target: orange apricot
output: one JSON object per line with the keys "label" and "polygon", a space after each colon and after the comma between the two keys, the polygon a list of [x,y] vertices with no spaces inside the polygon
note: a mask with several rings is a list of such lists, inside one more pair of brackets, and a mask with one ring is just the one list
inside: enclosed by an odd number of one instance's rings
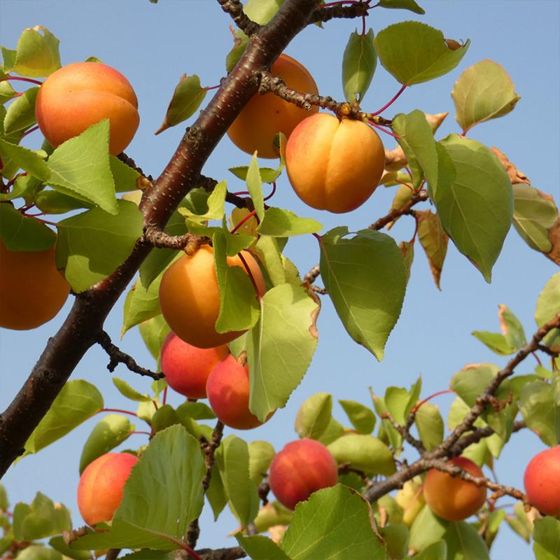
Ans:
{"label": "orange apricot", "polygon": [[560,516],[560,445],[542,451],[534,456],[526,468],[524,475],[524,484],[528,500],[530,504],[538,509],[542,514],[552,516]]}
{"label": "orange apricot", "polygon": [[[424,483],[423,490],[425,501],[433,512],[440,517],[449,521],[458,521],[466,519],[480,510],[486,499],[486,488],[465,480],[458,476],[454,477],[447,473],[432,468],[427,474]],[[482,470],[472,461],[464,457],[454,457],[449,462],[476,477],[484,477]]]}
{"label": "orange apricot", "polygon": [[[274,139],[277,133],[282,132],[288,137],[296,126],[311,113],[317,112],[318,108],[314,106],[310,112],[286,101],[271,93],[262,95],[257,94],[249,101],[229,128],[228,135],[235,145],[247,153],[252,154],[257,151],[260,158],[279,158],[278,148],[274,145]],[[294,59],[287,55],[281,54],[271,67],[271,73],[281,78],[287,86],[299,92],[317,94],[318,90],[316,84],[311,75],[304,66]]]}
{"label": "orange apricot", "polygon": [[206,398],[206,384],[208,377],[215,366],[230,353],[226,345],[222,345],[214,348],[199,348],[187,343],[173,333],[170,333],[163,343],[160,356],[161,368],[168,385],[177,392],[189,398],[195,399]]}
{"label": "orange apricot", "polygon": [[[242,334],[237,331],[222,333],[217,332],[215,326],[220,311],[220,294],[214,262],[214,252],[212,247],[204,244],[193,255],[185,254],[172,264],[163,274],[159,294],[161,310],[164,317],[173,332],[186,342],[200,348],[211,348],[226,344]],[[256,286],[256,293],[261,297],[265,290],[264,278],[258,264],[251,254],[242,250],[242,255],[250,271]],[[228,266],[237,266],[246,271],[243,263],[239,256],[227,257]]]}
{"label": "orange apricot", "polygon": [[286,166],[290,182],[296,193],[305,203],[314,208],[337,213],[349,212],[359,207],[371,196],[378,185],[383,172],[385,159],[383,144],[375,131],[363,122],[344,118],[340,120],[336,117],[325,113],[321,113],[306,118],[296,127],[288,139],[286,146]]}
{"label": "orange apricot", "polygon": [[122,152],[131,141],[139,125],[138,104],[136,94],[126,77],[110,66],[95,62],[79,62],[64,66],[49,76],[42,85],[37,96],[35,109],[37,123],[44,136],[55,147],[80,134],[92,125],[106,118],[110,120],[110,153],[116,155]]}
{"label": "orange apricot", "polygon": [[248,366],[240,363],[230,354],[213,368],[207,380],[206,390],[210,405],[219,420],[229,427],[240,429],[251,429],[263,424],[249,409],[250,387]]}
{"label": "orange apricot", "polygon": [[77,498],[79,511],[87,524],[92,525],[104,521],[110,521],[122,500],[124,487],[133,467],[138,461],[137,456],[127,453],[106,453],[93,461],[86,467],[82,474],[78,485]]}
{"label": "orange apricot", "polygon": [[56,267],[54,245],[47,250],[35,251],[10,251],[0,239],[0,327],[18,330],[33,329],[45,323],[54,317],[64,304],[69,294],[70,286],[62,274]]}
{"label": "orange apricot", "polygon": [[338,470],[336,461],[327,448],[320,442],[308,438],[304,438],[287,444],[274,458],[269,469],[269,483],[272,491],[280,503],[292,510],[301,501],[307,500],[312,493],[320,489],[333,486],[338,482]]}

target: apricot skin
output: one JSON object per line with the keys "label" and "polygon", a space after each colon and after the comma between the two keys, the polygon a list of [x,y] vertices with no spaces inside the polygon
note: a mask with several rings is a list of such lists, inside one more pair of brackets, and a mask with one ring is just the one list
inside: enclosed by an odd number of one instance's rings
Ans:
{"label": "apricot skin", "polygon": [[120,72],[105,64],[93,62],[80,62],[64,66],[49,76],[42,85],[37,96],[35,110],[37,123],[44,136],[55,147],[85,131],[90,126],[106,118],[110,119],[110,153],[116,155],[122,152],[131,141],[139,125],[138,102],[132,86]]}
{"label": "apricot skin", "polygon": [[[200,247],[192,256],[186,254],[173,263],[163,274],[159,294],[161,310],[165,319],[173,332],[186,342],[200,348],[211,348],[226,344],[242,334],[237,331],[222,333],[217,332],[215,326],[219,313],[220,305],[220,295],[215,268],[213,249],[206,245]],[[258,264],[249,252],[243,251],[242,254],[256,283],[258,296],[264,294],[265,289],[264,280]],[[242,260],[237,256],[227,258],[228,265],[241,267],[245,271]]]}
{"label": "apricot skin", "polygon": [[[486,499],[486,488],[477,486],[473,483],[464,480],[459,477],[455,477],[432,468],[427,474],[423,489],[425,501],[434,513],[445,520],[452,521],[464,520],[479,511]],[[483,472],[475,463],[464,457],[456,457],[448,461],[452,464],[458,466],[475,477],[484,477]]]}
{"label": "apricot skin", "polygon": [[9,251],[0,240],[0,327],[18,330],[33,329],[45,323],[54,317],[64,304],[69,294],[70,287],[63,275],[57,270],[55,262],[55,250],[54,245],[47,250],[30,252],[22,251]]}
{"label": "apricot skin", "polygon": [[333,486],[337,483],[338,475],[337,463],[329,451],[321,442],[304,438],[287,444],[274,458],[269,469],[269,482],[271,490],[279,501],[289,509],[293,509],[301,501],[307,500],[312,493],[320,489]]}
{"label": "apricot skin", "polygon": [[206,383],[212,369],[230,353],[226,345],[205,349],[198,348],[185,342],[173,333],[170,333],[162,345],[161,354],[161,368],[168,385],[177,392],[189,398],[197,399],[206,398]]}
{"label": "apricot skin", "polygon": [[524,478],[524,484],[529,503],[536,508],[543,514],[553,516],[560,516],[560,446],[556,446],[538,453],[529,463],[525,471]]}
{"label": "apricot skin", "polygon": [[122,500],[124,487],[133,467],[138,461],[137,457],[128,453],[106,453],[90,463],[83,472],[80,478],[77,495],[78,507],[83,518],[87,524],[92,525],[104,521],[110,521]]}
{"label": "apricot skin", "polygon": [[[262,95],[257,94],[249,101],[229,128],[228,135],[235,145],[247,153],[252,155],[256,150],[261,158],[275,158],[279,156],[278,151],[274,144],[274,138],[278,132],[282,132],[288,137],[299,122],[319,109],[315,106],[309,111],[283,100],[271,93]],[[295,90],[314,94],[318,93],[317,86],[311,75],[303,65],[287,55],[281,54],[271,67],[271,73],[281,78],[287,86]]]}
{"label": "apricot skin", "polygon": [[248,367],[239,363],[233,356],[229,355],[214,367],[207,380],[206,390],[211,407],[219,420],[229,427],[240,429],[251,429],[263,424],[249,409],[250,384]]}
{"label": "apricot skin", "polygon": [[374,130],[361,121],[346,119],[341,120],[324,112],[307,118],[298,125],[290,136],[286,145],[286,167],[291,184],[299,198],[311,207],[336,213],[343,213],[351,211],[359,207],[371,196],[378,185],[383,172],[385,156],[383,144]]}

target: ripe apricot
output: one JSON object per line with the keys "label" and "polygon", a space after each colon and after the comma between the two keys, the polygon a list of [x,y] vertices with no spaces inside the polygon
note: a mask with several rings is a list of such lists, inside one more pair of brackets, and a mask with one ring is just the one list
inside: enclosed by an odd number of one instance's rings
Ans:
{"label": "ripe apricot", "polygon": [[288,139],[286,146],[286,166],[290,182],[296,193],[305,203],[314,208],[339,213],[352,211],[364,203],[372,194],[379,183],[384,167],[384,147],[376,132],[363,122],[344,118],[340,120],[336,117],[325,113],[321,113],[306,118],[296,127]]}
{"label": "ripe apricot", "polygon": [[138,461],[137,457],[128,453],[106,453],[90,463],[83,472],[80,478],[77,494],[78,507],[83,518],[87,524],[92,525],[104,521],[110,521],[122,500],[124,487],[133,467]]}
{"label": "ripe apricot", "polygon": [[560,446],[556,446],[538,453],[529,463],[524,474],[524,484],[529,503],[536,508],[543,514],[553,516],[560,516]]}
{"label": "ripe apricot", "polygon": [[136,94],[126,77],[110,66],[95,62],[79,62],[64,66],[49,76],[42,85],[37,96],[35,109],[36,119],[40,129],[49,142],[55,147],[80,134],[92,125],[106,118],[110,119],[110,153],[116,155],[122,152],[131,141],[139,125],[138,104]]}
{"label": "ripe apricot", "polygon": [[70,286],[62,274],[56,267],[54,244],[50,249],[39,251],[9,251],[0,239],[0,327],[21,330],[33,329],[45,323],[54,317],[64,304],[69,294]]}
{"label": "ripe apricot", "polygon": [[287,444],[274,458],[269,469],[269,483],[272,491],[281,504],[293,510],[300,501],[307,500],[312,493],[320,489],[332,486],[337,483],[338,475],[337,463],[327,448],[320,442],[308,438],[304,438]]}
{"label": "ripe apricot", "polygon": [[[471,482],[464,480],[458,476],[454,477],[449,474],[432,468],[426,476],[423,488],[424,497],[427,504],[434,513],[445,520],[452,521],[464,520],[479,511],[486,499],[486,488],[478,486]],[[482,470],[472,461],[464,457],[451,458],[449,462],[476,477],[484,477]]]}
{"label": "ripe apricot", "polygon": [[225,344],[214,348],[199,348],[187,343],[173,333],[169,333],[163,344],[161,351],[161,368],[167,383],[172,389],[185,396],[193,399],[206,398],[206,383],[212,369],[230,353]]}
{"label": "ripe apricot", "polygon": [[249,409],[250,386],[248,367],[240,363],[230,354],[213,368],[207,380],[206,390],[210,405],[219,420],[228,426],[238,429],[251,429],[263,424]]}
{"label": "ripe apricot", "polygon": [[[309,116],[310,112],[294,104],[290,103],[271,93],[262,95],[257,94],[249,101],[229,128],[228,135],[235,145],[247,153],[252,154],[257,151],[260,158],[275,158],[279,156],[278,150],[274,145],[274,139],[277,133],[281,132],[289,136],[298,123]],[[304,66],[294,59],[287,55],[281,54],[271,67],[271,73],[281,78],[287,86],[299,92],[317,94],[318,90],[316,84],[311,75]],[[311,112],[316,112],[318,108],[313,106]]]}
{"label": "ripe apricot", "polygon": [[[242,332],[217,333],[215,326],[220,308],[220,295],[214,261],[213,247],[204,244],[192,255],[186,254],[173,263],[163,274],[159,294],[161,310],[165,319],[175,334],[188,343],[200,348],[211,348],[226,344],[239,336]],[[263,276],[258,264],[249,252],[243,251],[242,255],[248,266],[257,288],[258,296],[264,294],[265,288]],[[239,256],[227,258],[228,266],[235,266],[245,268]]]}

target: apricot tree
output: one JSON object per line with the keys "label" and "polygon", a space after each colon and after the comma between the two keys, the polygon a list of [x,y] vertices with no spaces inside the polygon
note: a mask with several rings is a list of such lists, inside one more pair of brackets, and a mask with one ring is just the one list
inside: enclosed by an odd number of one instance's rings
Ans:
{"label": "apricot tree", "polygon": [[[506,446],[515,446],[515,433],[531,430],[548,448],[544,478],[558,483],[560,428],[560,272],[547,281],[536,302],[536,330],[529,338],[511,309],[500,306],[500,333],[477,331],[474,336],[502,358],[502,366],[484,363],[463,367],[449,382],[455,398],[448,415],[448,431],[432,395],[423,395],[420,377],[410,388],[391,386],[382,395],[372,394],[371,406],[343,399],[346,426],[332,415],[332,395],[320,392],[304,401],[294,422],[299,439],[277,453],[270,443],[227,434],[227,428],[251,429],[281,412],[307,372],[318,343],[320,306],[332,304],[340,320],[340,331],[381,361],[389,336],[400,317],[416,247],[424,250],[438,286],[449,242],[489,281],[512,224],[529,248],[560,264],[560,220],[554,199],[536,188],[503,152],[471,138],[474,126],[511,114],[520,98],[501,64],[487,59],[459,69],[471,42],[448,39],[443,32],[419,21],[404,21],[373,31],[372,14],[385,9],[402,9],[420,15],[425,11],[413,0],[348,0],[325,3],[317,0],[217,0],[235,26],[233,47],[226,57],[226,73],[216,87],[203,87],[197,75],[180,78],[159,132],[188,121],[188,129],[157,179],[123,151],[139,125],[136,95],[123,74],[96,60],[61,66],[58,39],[43,26],[24,30],[15,48],[2,48],[0,131],[0,327],[31,329],[52,319],[72,291],[73,307],[10,405],[0,415],[0,475],[22,455],[37,453],[105,409],[101,393],[92,383],[71,377],[87,351],[97,344],[109,355],[111,373],[120,363],[130,370],[130,381],[114,378],[121,394],[139,405],[134,418],[146,424],[146,444],[134,447],[128,437],[136,430],[123,413],[109,414],[96,424],[81,451],[78,502],[87,527],[72,527],[68,510],[39,493],[31,504],[20,502],[10,511],[4,489],[0,486],[1,555],[18,560],[88,558],[99,550],[114,560],[124,549],[131,560],[174,558],[282,560],[333,558],[423,559],[488,558],[495,537],[506,521],[522,538],[532,538],[539,559],[560,558],[559,492],[548,493],[538,482],[540,462],[531,463],[526,491],[496,482],[489,474]],[[345,100],[324,95],[305,66],[283,53],[292,39],[315,25],[329,27],[341,19],[355,19],[361,29],[351,34],[344,49],[342,71]],[[389,209],[372,206],[372,222],[353,232],[341,224],[325,233],[320,222],[274,206],[275,185],[287,176],[298,196],[313,208],[344,215],[375,199],[378,189],[395,193]],[[457,71],[452,94],[459,131],[442,138],[437,132],[447,114],[391,113],[395,100],[412,86],[434,80]],[[158,365],[152,371],[121,350],[104,327],[108,315],[125,292],[123,331],[137,328]],[[247,187],[234,193],[223,179],[202,174],[208,159],[225,134],[251,157],[248,165],[230,169]],[[227,507],[238,521],[237,544],[226,548],[198,548],[202,508],[209,507],[217,519]],[[379,110],[369,111],[362,103],[379,63],[401,87]],[[314,236],[319,243],[305,270],[298,270],[285,251],[300,236]],[[179,378],[182,359],[185,377],[198,359],[205,368],[194,399]],[[175,408],[168,402],[165,378],[168,357],[174,370],[168,384],[189,398]],[[391,227],[407,219],[414,225],[412,238],[398,243]],[[215,364],[170,344],[174,339],[209,351]],[[27,146],[28,136],[37,123],[46,140],[38,150]],[[149,395],[135,390],[133,373],[153,379]],[[527,357],[536,356],[539,365],[521,375]],[[516,502],[511,513],[501,507],[504,497]],[[278,160],[272,167],[264,166],[258,157]],[[11,87],[15,82],[30,85],[24,92]]]}

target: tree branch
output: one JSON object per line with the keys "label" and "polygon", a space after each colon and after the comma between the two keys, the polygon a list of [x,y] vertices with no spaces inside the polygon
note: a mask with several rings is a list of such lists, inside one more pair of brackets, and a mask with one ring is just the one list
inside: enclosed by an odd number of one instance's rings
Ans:
{"label": "tree branch", "polygon": [[123,363],[129,370],[140,375],[150,377],[155,380],[158,380],[164,377],[162,373],[157,373],[139,366],[133,357],[121,351],[117,346],[113,344],[110,337],[107,332],[101,331],[98,336],[97,341],[99,345],[103,348],[110,357],[110,361],[106,368],[111,372],[113,372],[119,363]]}
{"label": "tree branch", "polygon": [[228,13],[237,26],[248,36],[252,36],[259,31],[260,25],[250,19],[243,10],[243,6],[240,0],[218,0],[218,2],[221,6],[224,12]]}
{"label": "tree branch", "polygon": [[[235,67],[225,79],[215,95],[183,138],[171,159],[152,187],[145,191],[140,206],[146,226],[162,230],[174,210],[187,193],[197,185],[203,165],[242,108],[256,92],[258,85],[254,79],[255,73],[267,69],[297,33],[307,25],[310,16],[320,0],[286,0],[272,21],[252,36],[244,53]],[[151,246],[141,237],[123,264],[109,276],[89,290],[77,296],[71,311],[55,336],[51,338],[27,380],[0,418],[0,478],[23,451],[24,445],[88,349],[97,342],[107,316],[151,250]]]}
{"label": "tree branch", "polygon": [[336,5],[316,9],[311,16],[310,21],[314,23],[325,22],[335,18],[344,19],[351,19],[361,17],[365,17],[371,7],[369,1],[357,1],[349,6]]}

